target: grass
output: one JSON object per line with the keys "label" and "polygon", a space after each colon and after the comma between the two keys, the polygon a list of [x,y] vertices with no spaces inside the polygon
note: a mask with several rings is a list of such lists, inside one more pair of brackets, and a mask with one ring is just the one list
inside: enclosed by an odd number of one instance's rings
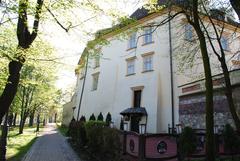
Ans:
{"label": "grass", "polygon": [[37,138],[36,132],[35,134],[36,127],[25,127],[24,129],[24,133],[22,134],[18,134],[18,127],[14,128],[11,128],[9,131],[7,141],[7,152],[6,156],[8,161],[19,161],[25,155]]}
{"label": "grass", "polygon": [[57,128],[59,131],[63,136],[67,136],[68,129],[69,128],[60,124],[62,123],[57,123]]}

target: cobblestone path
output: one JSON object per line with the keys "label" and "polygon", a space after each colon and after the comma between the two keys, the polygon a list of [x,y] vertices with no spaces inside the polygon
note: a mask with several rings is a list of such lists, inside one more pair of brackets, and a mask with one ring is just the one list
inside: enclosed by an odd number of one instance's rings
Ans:
{"label": "cobblestone path", "polygon": [[25,156],[22,161],[81,161],[69,145],[66,140],[65,137],[58,133],[55,124],[49,124],[47,126],[33,145],[29,151]]}

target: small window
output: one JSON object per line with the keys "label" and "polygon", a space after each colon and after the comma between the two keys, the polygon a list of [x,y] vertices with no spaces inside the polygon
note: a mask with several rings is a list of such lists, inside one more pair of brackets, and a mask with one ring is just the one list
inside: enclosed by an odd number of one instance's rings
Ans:
{"label": "small window", "polygon": [[85,75],[85,68],[83,68],[82,70],[81,68],[80,75],[80,79],[83,79]]}
{"label": "small window", "polygon": [[99,77],[99,73],[94,74],[92,75],[93,79],[92,90],[97,90]]}
{"label": "small window", "polygon": [[229,48],[229,46],[228,41],[226,37],[221,37],[221,41],[220,39],[223,50],[228,50]]}
{"label": "small window", "polygon": [[151,55],[147,55],[149,56],[144,56],[143,59],[143,69],[144,73],[146,71],[152,71],[153,69],[153,56]]}
{"label": "small window", "polygon": [[193,30],[191,25],[190,24],[186,24],[185,27],[185,31],[184,36],[185,34],[185,40],[190,41],[194,40],[193,39]]}
{"label": "small window", "polygon": [[136,41],[136,33],[134,33],[130,36],[129,41],[128,48],[131,49],[132,48],[136,48],[136,44],[137,46]]}
{"label": "small window", "polygon": [[100,66],[100,56],[96,56],[94,59],[94,68],[96,68]]}
{"label": "small window", "polygon": [[127,60],[127,75],[135,74],[135,59],[130,59],[132,60]]}
{"label": "small window", "polygon": [[152,27],[149,27],[145,29],[144,32],[144,44],[152,43],[153,42],[152,31]]}

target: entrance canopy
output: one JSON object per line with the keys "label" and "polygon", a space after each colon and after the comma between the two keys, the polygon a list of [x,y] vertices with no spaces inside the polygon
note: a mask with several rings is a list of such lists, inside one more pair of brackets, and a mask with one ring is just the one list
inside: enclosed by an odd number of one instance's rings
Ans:
{"label": "entrance canopy", "polygon": [[145,108],[143,107],[133,107],[135,108],[132,107],[130,108],[128,108],[121,112],[119,113],[124,116],[127,115],[136,115],[147,116],[147,112]]}

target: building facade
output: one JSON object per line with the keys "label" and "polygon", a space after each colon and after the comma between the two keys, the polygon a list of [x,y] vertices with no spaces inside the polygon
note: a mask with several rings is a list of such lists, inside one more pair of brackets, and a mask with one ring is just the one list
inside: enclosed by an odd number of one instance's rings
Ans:
{"label": "building facade", "polygon": [[[148,14],[146,10],[142,8],[133,13],[132,17],[137,19],[136,25],[123,27],[122,32],[128,38],[120,38],[119,34],[111,32],[104,36],[109,41],[108,45],[101,46],[99,52],[85,61],[85,65],[77,75],[77,82],[74,97],[74,107],[76,107],[74,114],[74,118],[79,118],[83,115],[88,119],[93,113],[96,117],[101,111],[105,117],[109,111],[112,116],[112,120],[115,127],[119,128],[121,120],[123,118],[125,129],[133,131],[139,132],[143,126],[146,133],[164,133],[168,132],[168,128],[180,124],[190,125],[196,128],[204,128],[204,100],[203,69],[201,61],[199,57],[199,50],[196,50],[198,43],[192,39],[196,36],[183,15],[176,16],[170,23],[166,23],[158,27],[152,27],[156,24],[158,24],[169,16],[169,10],[166,8],[157,13]],[[239,36],[239,30],[237,30],[234,41],[229,42],[227,38],[223,43],[229,52],[226,57],[231,59],[228,64],[231,69],[236,69],[234,73],[238,73],[239,64],[235,62],[239,60],[239,54],[233,57],[231,54],[237,51],[240,43]],[[232,122],[226,107],[223,103],[224,109],[220,108],[220,113],[219,118],[223,114],[224,122]],[[213,75],[221,73],[217,59],[211,56],[212,61],[217,63],[212,63]],[[188,59],[184,59],[184,55],[193,53],[197,56],[193,58],[191,63]],[[226,33],[231,33],[234,26],[227,24]],[[222,98],[226,100],[223,95],[216,94],[215,99]],[[236,79],[235,87],[237,87],[240,80]],[[135,30],[133,29],[141,27],[143,29]],[[221,74],[216,80],[221,79]],[[216,89],[222,85],[219,83]]]}

